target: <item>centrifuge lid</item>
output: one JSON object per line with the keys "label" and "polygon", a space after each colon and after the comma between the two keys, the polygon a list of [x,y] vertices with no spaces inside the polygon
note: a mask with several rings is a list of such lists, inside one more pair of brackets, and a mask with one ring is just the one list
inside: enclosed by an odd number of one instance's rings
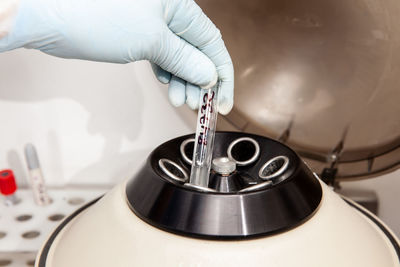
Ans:
{"label": "centrifuge lid", "polygon": [[320,173],[333,165],[338,168],[337,179],[355,179],[376,176],[400,166],[400,25],[398,15],[400,11],[400,1],[385,1],[358,0],[354,1],[326,1],[310,0],[306,1],[280,0],[231,1],[227,0],[198,0],[199,4],[220,29],[235,65],[235,107],[220,126],[221,130],[240,130],[264,135],[282,140],[297,151],[308,162],[312,169]]}

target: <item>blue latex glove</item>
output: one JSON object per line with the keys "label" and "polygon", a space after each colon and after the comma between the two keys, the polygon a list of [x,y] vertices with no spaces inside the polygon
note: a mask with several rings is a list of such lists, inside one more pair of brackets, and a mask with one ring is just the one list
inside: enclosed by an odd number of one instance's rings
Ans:
{"label": "blue latex glove", "polygon": [[205,88],[213,86],[218,77],[222,82],[219,98],[219,113],[226,114],[231,110],[233,103],[233,66],[228,52],[221,37],[220,32],[201,10],[194,1],[190,0],[21,0],[13,28],[8,35],[0,40],[0,52],[21,47],[38,49],[48,54],[60,57],[119,63],[127,63],[142,60],[149,60],[153,65],[153,69],[158,79],[164,83],[169,83],[169,99],[173,105],[180,106],[186,102],[191,108],[198,108],[199,86]]}

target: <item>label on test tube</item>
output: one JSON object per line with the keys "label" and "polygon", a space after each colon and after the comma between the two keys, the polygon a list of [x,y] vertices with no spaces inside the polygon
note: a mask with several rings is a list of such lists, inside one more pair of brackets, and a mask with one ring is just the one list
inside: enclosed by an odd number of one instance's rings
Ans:
{"label": "label on test tube", "polygon": [[39,169],[35,169],[29,170],[29,174],[31,179],[31,184],[34,197],[35,203],[41,206],[43,206],[47,205],[51,203],[51,200],[47,193],[47,192],[44,181],[43,176],[41,169],[37,168]]}
{"label": "label on test tube", "polygon": [[208,187],[209,176],[211,165],[217,117],[218,113],[217,104],[217,96],[219,84],[218,82],[215,86],[209,89],[202,89],[200,96],[200,104],[198,112],[196,132],[195,142],[190,180],[190,184],[192,184],[203,187]]}

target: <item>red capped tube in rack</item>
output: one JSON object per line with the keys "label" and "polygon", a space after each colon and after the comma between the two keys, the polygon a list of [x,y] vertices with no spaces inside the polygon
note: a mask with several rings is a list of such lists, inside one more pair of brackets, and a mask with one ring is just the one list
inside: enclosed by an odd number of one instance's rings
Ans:
{"label": "red capped tube in rack", "polygon": [[5,204],[9,206],[10,205],[14,205],[18,203],[19,201],[17,197],[16,198],[16,193],[17,187],[14,174],[12,170],[8,169],[0,171],[0,190],[1,194],[5,196]]}

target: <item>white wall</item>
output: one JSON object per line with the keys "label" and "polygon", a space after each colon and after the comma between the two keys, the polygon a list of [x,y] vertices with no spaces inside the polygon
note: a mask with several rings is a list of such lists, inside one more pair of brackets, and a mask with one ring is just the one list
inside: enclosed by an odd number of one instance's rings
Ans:
{"label": "white wall", "polygon": [[[62,186],[74,184],[104,185],[109,186],[132,174],[153,148],[168,139],[194,131],[195,113],[185,108],[175,109],[167,102],[166,87],[159,84],[154,77],[148,64],[144,62],[126,65],[119,65],[60,59],[48,56],[35,51],[21,50],[0,54],[0,168],[14,168],[20,185],[26,184],[25,162],[23,156],[23,146],[28,142],[34,143],[38,150],[47,183],[54,186]],[[350,183],[344,186],[377,190],[380,202],[380,214],[383,219],[400,236],[400,218],[398,205],[400,200],[400,170],[380,178]]]}
{"label": "white wall", "polygon": [[20,186],[26,184],[25,165],[23,154],[24,143],[32,142],[37,148],[47,183],[51,185],[90,184],[104,185],[113,184],[132,174],[153,148],[162,142],[176,136],[192,132],[195,126],[185,122],[167,100],[167,88],[159,83],[155,78],[148,63],[144,62],[125,65],[99,63],[76,60],[68,60],[51,57],[36,51],[21,49],[19,50],[0,54],[0,120],[1,124],[0,143],[0,169],[11,167],[16,171]]}

